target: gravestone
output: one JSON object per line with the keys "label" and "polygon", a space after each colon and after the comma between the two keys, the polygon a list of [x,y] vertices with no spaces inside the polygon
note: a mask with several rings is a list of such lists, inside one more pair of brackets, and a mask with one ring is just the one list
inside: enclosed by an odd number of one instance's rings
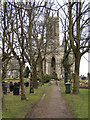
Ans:
{"label": "gravestone", "polygon": [[26,82],[25,86],[26,84],[26,87],[29,87],[29,82]]}
{"label": "gravestone", "polygon": [[34,87],[33,82],[31,77],[30,82],[30,93],[34,93]]}
{"label": "gravestone", "polygon": [[14,83],[13,95],[19,95],[19,87],[17,83]]}
{"label": "gravestone", "polygon": [[20,88],[20,82],[17,83],[19,88]]}
{"label": "gravestone", "polygon": [[9,89],[10,87],[10,92],[12,92],[14,88],[14,86],[12,82],[10,82]]}
{"label": "gravestone", "polygon": [[2,82],[2,84],[3,94],[7,94],[7,86],[5,82]]}

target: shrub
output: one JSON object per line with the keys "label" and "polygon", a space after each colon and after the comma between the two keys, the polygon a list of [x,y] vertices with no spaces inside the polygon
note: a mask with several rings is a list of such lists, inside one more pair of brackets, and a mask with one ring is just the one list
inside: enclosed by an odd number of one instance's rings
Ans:
{"label": "shrub", "polygon": [[80,78],[83,80],[86,80],[86,77],[84,76]]}
{"label": "shrub", "polygon": [[47,74],[45,75],[44,76],[44,83],[48,83],[50,81],[51,77],[51,76]]}

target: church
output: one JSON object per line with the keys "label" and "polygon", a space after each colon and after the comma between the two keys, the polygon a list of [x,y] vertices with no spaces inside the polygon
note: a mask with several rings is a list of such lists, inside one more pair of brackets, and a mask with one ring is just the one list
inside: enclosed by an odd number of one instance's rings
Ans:
{"label": "church", "polygon": [[[43,62],[43,73],[46,74],[51,75],[53,77],[54,74],[56,74],[58,79],[60,79],[64,78],[64,69],[62,64],[62,60],[64,55],[64,43],[63,41],[61,46],[60,44],[59,31],[59,12],[57,12],[57,16],[54,17],[53,15],[51,16],[50,17],[48,13],[46,16],[46,38],[48,42],[47,41],[47,46],[45,58]],[[18,63],[18,61],[14,59],[13,59],[9,62],[10,64],[8,66],[7,70],[7,74],[11,76],[16,78],[19,75],[16,73],[19,73],[19,69],[20,68],[16,67],[15,66],[19,66]],[[74,60],[73,52],[71,52],[69,56],[71,61],[74,63]],[[74,72],[75,64],[73,64],[71,67],[71,75]],[[16,65],[14,66],[12,65]],[[9,77],[8,75],[7,77]]]}
{"label": "church", "polygon": [[[47,51],[46,49],[47,54],[46,54],[44,62],[43,61],[44,71],[43,69],[44,74],[48,74],[52,76],[53,76],[54,73],[57,74],[57,78],[60,79],[62,79],[64,76],[64,71],[62,63],[62,61],[64,53],[64,44],[63,42],[61,46],[60,44],[59,35],[59,12],[57,12],[57,16],[55,17],[52,15],[53,16],[49,16],[49,14],[47,14],[46,19],[47,19],[46,22],[47,20],[46,27],[46,38],[48,42],[47,47]],[[71,52],[69,56],[71,61],[74,63],[74,60],[73,52]],[[74,71],[74,64],[71,66],[71,75]]]}

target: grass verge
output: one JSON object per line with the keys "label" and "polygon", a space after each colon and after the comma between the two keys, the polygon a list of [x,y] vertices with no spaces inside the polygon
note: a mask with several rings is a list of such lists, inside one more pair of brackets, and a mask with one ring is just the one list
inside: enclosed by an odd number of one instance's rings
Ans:
{"label": "grass verge", "polygon": [[49,87],[46,83],[44,86],[40,87],[37,89],[35,89],[35,93],[33,94],[29,94],[29,88],[26,88],[26,96],[28,100],[26,101],[21,101],[21,99],[20,95],[18,96],[13,96],[13,93],[9,93],[8,95],[4,95],[4,107],[2,117],[5,118],[24,118],[27,113],[33,106],[33,105],[37,104],[42,96],[43,92],[44,94],[45,89]]}
{"label": "grass verge", "polygon": [[88,118],[88,89],[80,89],[80,90],[79,94],[72,94],[72,92],[71,90],[71,94],[66,94],[65,92],[65,88],[63,83],[60,84],[61,92],[64,98],[68,103],[71,109],[73,114],[75,117],[76,118]]}

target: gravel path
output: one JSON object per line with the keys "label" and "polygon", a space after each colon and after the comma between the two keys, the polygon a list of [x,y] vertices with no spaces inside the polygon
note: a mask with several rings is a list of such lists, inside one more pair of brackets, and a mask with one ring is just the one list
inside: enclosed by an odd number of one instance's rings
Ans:
{"label": "gravel path", "polygon": [[59,87],[55,84],[55,81],[53,81],[52,84],[52,89],[50,93],[49,98],[48,96],[46,100],[45,97],[46,97],[44,93],[43,98],[42,96],[41,101],[33,108],[31,112],[27,114],[26,118],[73,118],[73,116],[68,106],[68,105],[61,95]]}

